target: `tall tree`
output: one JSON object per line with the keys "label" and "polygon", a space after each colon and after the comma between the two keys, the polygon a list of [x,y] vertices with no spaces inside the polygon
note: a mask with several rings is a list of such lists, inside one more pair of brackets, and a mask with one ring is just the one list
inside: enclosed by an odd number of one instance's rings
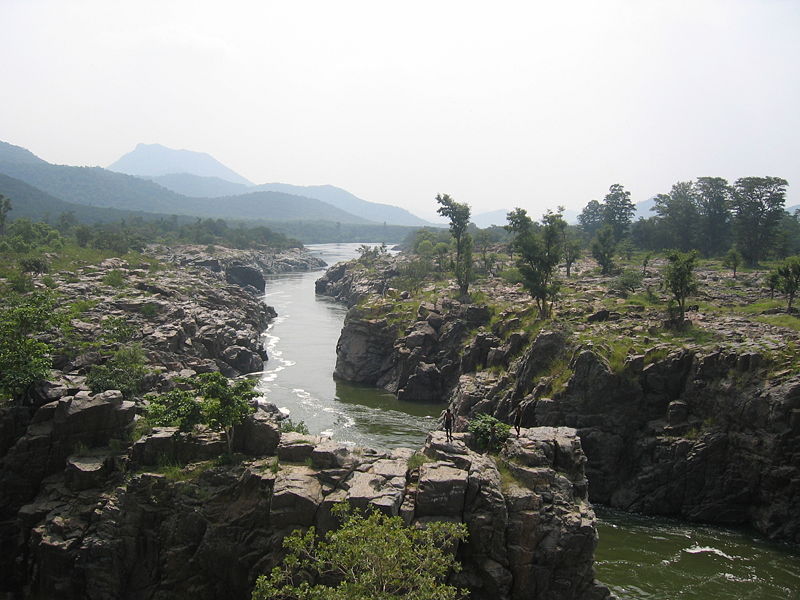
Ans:
{"label": "tall tree", "polygon": [[698,239],[701,250],[705,256],[717,256],[723,253],[729,246],[731,223],[730,203],[731,189],[727,181],[719,177],[699,177],[696,182],[697,204],[699,215],[699,228]]}
{"label": "tall tree", "polygon": [[610,188],[604,199],[603,214],[603,223],[610,226],[612,229],[615,241],[619,242],[627,234],[633,219],[635,212],[635,208],[630,198],[630,192],[626,191],[622,185],[618,184],[614,184]]}
{"label": "tall tree", "polygon": [[579,225],[586,235],[586,239],[591,239],[603,225],[603,206],[596,200],[591,200],[584,208],[578,217]]}
{"label": "tall tree", "polygon": [[556,277],[558,265],[563,254],[564,234],[567,225],[560,212],[555,213],[548,211],[542,219],[541,226],[536,230],[525,228],[515,237],[515,245],[520,255],[517,263],[523,287],[530,293],[535,302],[542,318],[548,318],[552,310],[552,305],[561,285]]}
{"label": "tall tree", "polygon": [[8,213],[12,208],[11,200],[7,197],[1,194],[0,195],[0,235],[4,235],[7,218]]}
{"label": "tall tree", "polygon": [[450,231],[456,245],[456,254],[454,268],[456,281],[462,297],[467,295],[472,273],[472,239],[467,230],[470,219],[470,207],[466,204],[456,202],[448,194],[438,194],[435,199],[440,205],[437,210],[438,214],[449,219],[450,223]]}
{"label": "tall tree", "polygon": [[788,181],[777,177],[748,177],[738,179],[734,184],[732,199],[732,208],[734,216],[734,231],[737,245],[748,265],[755,266],[767,255],[772,247],[778,227],[784,214],[785,195]]}
{"label": "tall tree", "polygon": [[777,272],[779,279],[779,283],[780,289],[787,295],[787,312],[792,312],[792,307],[793,301],[797,292],[800,287],[800,256],[793,256],[784,260],[782,264],[778,267]]}
{"label": "tall tree", "polygon": [[668,247],[676,248],[682,251],[687,251],[696,247],[696,234],[699,215],[697,204],[697,195],[692,182],[679,182],[674,184],[669,194],[659,194],[655,199],[655,204],[652,209],[658,216],[665,231]]}

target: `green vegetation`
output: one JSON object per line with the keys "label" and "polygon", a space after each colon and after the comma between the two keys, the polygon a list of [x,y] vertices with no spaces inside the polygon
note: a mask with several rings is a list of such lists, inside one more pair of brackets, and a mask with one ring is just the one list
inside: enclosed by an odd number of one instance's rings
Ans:
{"label": "green vegetation", "polygon": [[469,423],[468,430],[474,436],[477,447],[482,451],[494,453],[499,452],[502,448],[509,435],[510,430],[510,426],[500,421],[496,418],[486,413],[480,413],[473,418]]}
{"label": "green vegetation", "polygon": [[696,251],[686,253],[678,251],[672,251],[667,256],[669,262],[665,267],[663,273],[664,286],[671,294],[678,307],[679,315],[679,324],[684,322],[686,299],[697,291],[697,283],[694,273],[697,258]]}
{"label": "green vegetation", "polygon": [[0,308],[0,395],[13,398],[18,401],[26,397],[30,388],[36,381],[47,377],[52,364],[50,359],[51,345],[40,340],[36,336],[48,331],[60,328],[64,322],[64,316],[56,311],[57,303],[56,296],[51,292],[34,292],[26,296],[6,292]]}
{"label": "green vegetation", "polygon": [[597,261],[601,268],[601,274],[607,275],[611,273],[614,268],[614,257],[616,253],[617,244],[612,227],[604,226],[597,233],[591,244],[591,251],[593,258]]}
{"label": "green vegetation", "polygon": [[225,431],[229,454],[233,453],[233,428],[244,421],[247,415],[255,410],[249,403],[258,394],[254,390],[255,381],[247,379],[230,380],[217,371],[198,375],[186,381],[194,391],[176,390],[151,398],[145,412],[145,419],[149,426],[174,426],[183,431],[191,431],[197,424],[208,424],[212,429]]}
{"label": "green vegetation", "polygon": [[407,463],[408,470],[413,470],[417,469],[427,462],[431,462],[433,460],[421,452],[415,452],[409,459]]}
{"label": "green vegetation", "polygon": [[310,431],[307,425],[302,420],[296,423],[294,423],[290,417],[281,421],[280,426],[280,431],[283,433],[295,432],[304,435],[308,435]]}
{"label": "green vegetation", "polygon": [[563,248],[566,223],[560,213],[547,212],[542,219],[541,225],[535,227],[525,210],[518,208],[508,215],[509,229],[515,234],[512,244],[518,255],[517,267],[523,287],[530,293],[536,304],[541,318],[546,319],[550,317],[553,304],[560,288],[560,283],[556,275],[558,266],[564,252]]}
{"label": "green vegetation", "polygon": [[800,286],[800,256],[787,257],[776,271],[779,279],[778,284],[780,288],[787,296],[787,312],[791,312],[794,298]]}
{"label": "green vegetation", "polygon": [[318,539],[314,526],[305,532],[297,530],[282,542],[289,553],[281,565],[274,568],[269,576],[259,577],[252,595],[253,600],[279,599],[286,600],[454,600],[466,592],[443,583],[449,573],[460,569],[454,550],[458,542],[467,539],[466,525],[447,522],[430,522],[423,528],[407,528],[400,517],[389,517],[375,510],[366,516],[351,510],[345,503],[334,506],[334,513],[342,519],[341,527]]}
{"label": "green vegetation", "polygon": [[435,200],[441,205],[437,210],[438,214],[450,220],[450,232],[454,240],[456,253],[454,261],[454,269],[456,282],[459,287],[461,297],[466,297],[472,277],[473,264],[472,257],[472,238],[467,231],[470,218],[470,209],[468,205],[456,202],[447,194],[438,194]]}
{"label": "green vegetation", "polygon": [[119,348],[107,358],[104,364],[93,365],[87,376],[87,384],[94,393],[110,390],[120,390],[126,399],[131,399],[144,390],[144,379],[149,372],[146,366],[146,358],[143,350],[139,344]]}

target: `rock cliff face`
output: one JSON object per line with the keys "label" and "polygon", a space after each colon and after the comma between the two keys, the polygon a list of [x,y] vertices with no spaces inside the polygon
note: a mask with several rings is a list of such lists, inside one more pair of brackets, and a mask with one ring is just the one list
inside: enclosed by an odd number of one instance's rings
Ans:
{"label": "rock cliff face", "polygon": [[[49,338],[56,351],[51,379],[36,386],[28,405],[7,403],[0,406],[0,590],[14,589],[31,577],[24,569],[27,524],[42,519],[50,497],[66,490],[77,495],[78,501],[97,503],[100,486],[126,469],[130,432],[137,407],[116,391],[93,394],[87,386],[87,374],[119,348],[133,344],[141,345],[149,374],[144,377],[141,392],[170,390],[176,378],[217,370],[230,377],[260,371],[267,356],[261,345],[261,333],[276,313],[253,291],[252,281],[231,282],[231,266],[258,267],[259,278],[266,273],[318,265],[317,260],[294,250],[285,254],[242,252],[216,248],[220,269],[183,262],[180,257],[192,256],[203,262],[209,255],[195,248],[173,249],[171,256],[163,247],[158,259],[132,265],[117,258],[76,271],[51,274],[63,305],[74,306],[69,335]],[[196,444],[165,440],[161,443],[177,445],[176,461],[193,454]],[[206,447],[206,452],[215,457],[224,445]],[[259,424],[252,423],[250,439],[258,439]],[[34,514],[21,508],[36,498]],[[51,597],[60,596],[58,585]],[[179,267],[163,260],[176,260]]]}
{"label": "rock cliff face", "polygon": [[[512,308],[492,317],[484,305],[459,305],[442,296],[434,302],[418,301],[409,311],[409,300],[364,295],[370,288],[366,274],[349,274],[347,266],[338,265],[319,288],[358,306],[351,307],[338,345],[337,376],[383,387],[407,399],[447,400],[462,425],[477,413],[488,413],[511,423],[513,410],[519,409],[523,426],[575,427],[588,457],[587,471],[591,501],[648,514],[670,515],[701,522],[752,525],[770,538],[800,542],[800,515],[792,508],[800,505],[800,379],[790,355],[788,369],[776,357],[791,336],[770,326],[725,316],[691,315],[718,343],[649,342],[660,335],[660,322],[652,323],[641,306],[624,307],[624,311],[595,310],[581,298],[562,309],[565,325],[531,335],[520,329],[520,319],[530,312],[528,299],[496,282],[481,292]],[[608,358],[612,344],[632,347],[613,369]],[[598,284],[591,278],[586,285],[589,297]],[[642,340],[639,353],[631,340]]]}
{"label": "rock cliff face", "polygon": [[[214,466],[213,461],[191,462],[179,480],[148,470],[146,457],[164,452],[166,439],[178,444],[175,431],[161,429],[136,444],[140,449],[124,456],[96,447],[92,456],[69,456],[66,469],[47,477],[36,499],[19,510],[20,539],[26,548],[16,566],[19,579],[29,598],[119,599],[193,597],[200,599],[248,599],[256,577],[272,568],[282,557],[282,538],[294,529],[315,526],[323,532],[337,525],[330,508],[340,501],[402,517],[409,524],[421,525],[437,518],[467,523],[470,538],[457,551],[465,569],[453,577],[452,583],[470,588],[473,599],[607,599],[607,589],[594,581],[592,562],[596,539],[594,515],[586,497],[585,460],[575,431],[565,428],[529,429],[509,442],[498,461],[470,450],[467,437],[459,433],[451,444],[438,432],[431,435],[424,447],[421,467],[409,467],[410,450],[396,450],[389,454],[345,447],[329,440],[296,434],[280,434],[262,418],[260,424],[238,434],[244,446],[255,444],[257,455],[233,466]],[[211,436],[184,447],[186,461],[199,461],[222,441]]]}

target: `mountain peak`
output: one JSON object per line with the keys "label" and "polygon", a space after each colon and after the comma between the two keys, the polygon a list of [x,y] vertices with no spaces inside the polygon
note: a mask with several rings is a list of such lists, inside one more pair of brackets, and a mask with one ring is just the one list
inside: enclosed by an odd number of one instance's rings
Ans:
{"label": "mountain peak", "polygon": [[215,177],[230,182],[250,186],[254,184],[208,154],[182,149],[172,149],[157,143],[152,144],[138,143],[133,151],[126,154],[109,166],[109,170],[141,177],[156,177],[173,174],[189,174],[204,177]]}

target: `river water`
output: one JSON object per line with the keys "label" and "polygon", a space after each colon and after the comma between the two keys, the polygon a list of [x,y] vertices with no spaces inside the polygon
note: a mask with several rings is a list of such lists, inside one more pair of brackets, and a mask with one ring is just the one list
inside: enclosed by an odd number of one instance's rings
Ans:
{"label": "river water", "polygon": [[[267,400],[288,411],[293,421],[305,421],[312,433],[321,433],[349,443],[377,448],[419,447],[435,424],[443,406],[400,402],[384,391],[334,381],[335,349],[347,308],[314,293],[314,282],[323,272],[274,275],[267,278],[266,300],[279,314],[265,334],[265,342],[270,358],[258,387]],[[719,528],[690,525],[665,519],[635,516],[598,507],[600,542],[596,552],[597,578],[609,586],[621,600],[800,600],[800,549],[763,542],[753,534]],[[354,257],[360,244],[320,244],[307,247],[330,265]]]}
{"label": "river water", "polygon": [[[326,297],[314,295],[314,283],[324,271],[275,275],[266,277],[266,303],[274,307],[279,315],[265,332],[265,344],[269,357],[258,388],[268,401],[289,412],[293,422],[304,421],[312,433],[323,434],[344,442],[381,449],[401,446],[415,448],[422,446],[429,430],[436,426],[437,418],[444,407],[439,405],[398,401],[392,394],[371,387],[355,385],[333,379],[336,356],[335,349],[347,310],[345,306]],[[330,265],[356,257],[357,243],[310,245],[306,247]]]}

